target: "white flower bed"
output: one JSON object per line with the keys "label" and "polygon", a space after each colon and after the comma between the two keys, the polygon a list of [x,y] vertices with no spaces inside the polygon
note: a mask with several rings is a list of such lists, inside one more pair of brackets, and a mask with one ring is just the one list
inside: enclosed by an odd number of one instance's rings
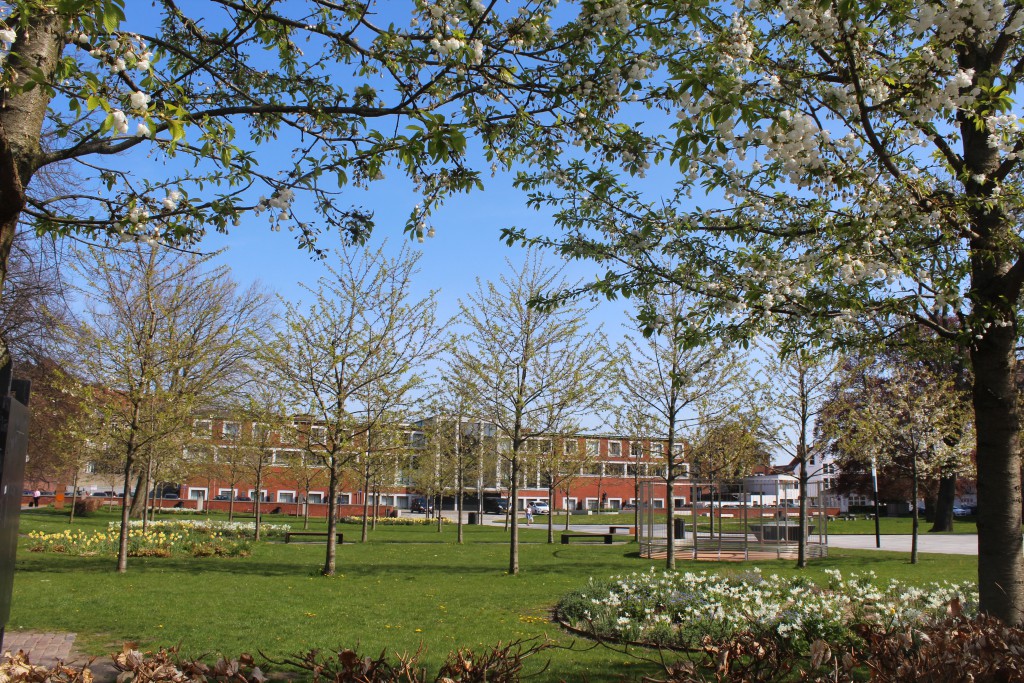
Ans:
{"label": "white flower bed", "polygon": [[587,588],[568,595],[559,603],[559,615],[568,625],[602,638],[675,647],[694,647],[707,637],[715,641],[726,641],[745,631],[775,639],[803,651],[817,638],[833,644],[856,641],[856,628],[865,627],[886,633],[909,625],[922,625],[946,618],[950,602],[958,598],[966,616],[977,614],[977,588],[966,584],[935,583],[924,587],[912,586],[894,580],[880,587],[873,572],[844,579],[838,571],[828,571],[828,584],[819,587],[803,577],[763,576],[758,570],[730,577],[705,573],[672,573],[650,571],[604,581],[591,580]]}

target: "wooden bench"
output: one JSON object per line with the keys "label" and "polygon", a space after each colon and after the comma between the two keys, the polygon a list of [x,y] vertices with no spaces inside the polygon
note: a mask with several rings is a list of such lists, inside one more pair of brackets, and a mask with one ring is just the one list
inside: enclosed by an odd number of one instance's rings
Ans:
{"label": "wooden bench", "polygon": [[634,534],[636,533],[636,527],[627,525],[609,525],[609,533],[614,534],[621,530],[623,533]]}
{"label": "wooden bench", "polygon": [[590,540],[603,539],[604,544],[613,544],[613,533],[604,534],[584,533],[561,533],[561,544],[569,544],[571,538],[592,539]]}
{"label": "wooden bench", "polygon": [[[285,543],[291,543],[292,538],[303,537],[318,537],[326,539],[328,536],[328,532],[296,531],[294,532],[287,532],[285,538]],[[343,544],[343,532],[336,532],[336,540],[337,544]]]}

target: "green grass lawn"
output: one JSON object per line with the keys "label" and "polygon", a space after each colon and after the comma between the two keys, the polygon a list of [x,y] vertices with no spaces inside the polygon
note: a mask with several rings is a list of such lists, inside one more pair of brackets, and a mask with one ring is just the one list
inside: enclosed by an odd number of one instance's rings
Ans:
{"label": "green grass lawn", "polygon": [[[550,620],[552,607],[566,591],[585,585],[587,579],[644,570],[662,563],[639,559],[633,542],[615,546],[546,544],[546,524],[521,529],[520,576],[509,576],[507,533],[500,527],[466,526],[466,544],[457,546],[454,524],[439,533],[432,527],[377,527],[367,544],[348,542],[338,550],[338,577],[318,576],[324,559],[324,544],[260,543],[248,558],[130,558],[128,574],[115,574],[113,557],[79,557],[27,552],[24,538],[19,551],[9,629],[76,631],[78,647],[91,654],[105,655],[131,640],[146,648],[179,644],[192,657],[259,651],[274,659],[311,648],[353,648],[364,654],[413,652],[425,647],[424,661],[433,674],[449,651],[458,647],[480,648],[516,638],[545,637],[575,650],[554,650],[544,656],[552,663],[543,680],[611,680],[655,671],[621,653],[569,636]],[[805,573],[817,580],[825,569],[877,572],[881,579],[894,577],[914,582],[976,579],[976,557],[923,555],[920,565],[908,565],[906,554],[834,549],[830,557],[816,562]],[[46,508],[22,512],[21,531],[67,529],[67,518]],[[679,563],[686,570],[739,571],[756,563]],[[796,571],[791,561],[756,562],[766,573],[790,574]],[[75,526],[99,528],[116,519],[115,513],[99,513]],[[347,542],[359,539],[359,525],[341,525]],[[266,522],[289,522],[300,529],[301,519],[267,516]]]}

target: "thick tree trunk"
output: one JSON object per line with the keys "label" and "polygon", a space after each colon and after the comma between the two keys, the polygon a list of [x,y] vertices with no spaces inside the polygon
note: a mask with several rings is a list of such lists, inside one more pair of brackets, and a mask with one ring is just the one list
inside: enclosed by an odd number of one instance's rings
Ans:
{"label": "thick tree trunk", "polygon": [[[6,279],[8,259],[21,212],[26,202],[26,189],[40,162],[42,154],[41,141],[43,123],[52,92],[48,87],[36,87],[6,98],[0,110],[0,290]],[[10,75],[15,86],[27,83],[31,72],[40,71],[44,79],[49,79],[57,66],[65,43],[66,19],[57,11],[40,8],[32,10],[29,16],[7,15],[8,26],[17,27],[20,20],[25,20],[27,25],[17,30],[17,37],[5,59],[4,72]],[[5,343],[2,348],[2,356],[6,359],[7,352]]]}
{"label": "thick tree trunk", "polygon": [[953,510],[956,491],[956,475],[942,477],[939,482],[935,500],[933,524],[928,532],[949,532],[953,530]]}
{"label": "thick tree trunk", "polygon": [[148,494],[151,483],[148,476],[148,467],[141,470],[136,478],[134,489],[136,493],[132,498],[129,510],[129,518],[136,519],[144,518],[146,511],[146,503],[148,499]]}
{"label": "thick tree trunk", "polygon": [[978,533],[979,564],[978,568],[980,609],[1008,623],[1018,625],[1024,622],[1024,556],[1022,552],[1021,519],[1021,480],[1019,446],[1019,421],[1017,395],[1014,379],[1016,372],[1015,348],[1016,328],[993,328],[971,349],[975,381],[972,391],[977,433]]}

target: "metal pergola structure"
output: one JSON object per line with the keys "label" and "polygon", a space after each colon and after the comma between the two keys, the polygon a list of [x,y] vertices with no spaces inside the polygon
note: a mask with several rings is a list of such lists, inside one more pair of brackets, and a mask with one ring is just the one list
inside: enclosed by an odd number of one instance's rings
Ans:
{"label": "metal pergola structure", "polygon": [[[827,556],[827,514],[822,495],[817,496],[813,505],[808,501],[806,528],[800,531],[797,482],[788,480],[758,481],[756,487],[748,479],[723,481],[689,480],[676,484],[690,491],[689,505],[674,509],[674,550],[677,559],[735,560],[797,558],[801,533],[805,534],[807,559]],[[665,558],[668,552],[667,515],[661,500],[655,497],[656,482],[642,482],[640,486],[640,524],[637,530],[641,558]]]}

